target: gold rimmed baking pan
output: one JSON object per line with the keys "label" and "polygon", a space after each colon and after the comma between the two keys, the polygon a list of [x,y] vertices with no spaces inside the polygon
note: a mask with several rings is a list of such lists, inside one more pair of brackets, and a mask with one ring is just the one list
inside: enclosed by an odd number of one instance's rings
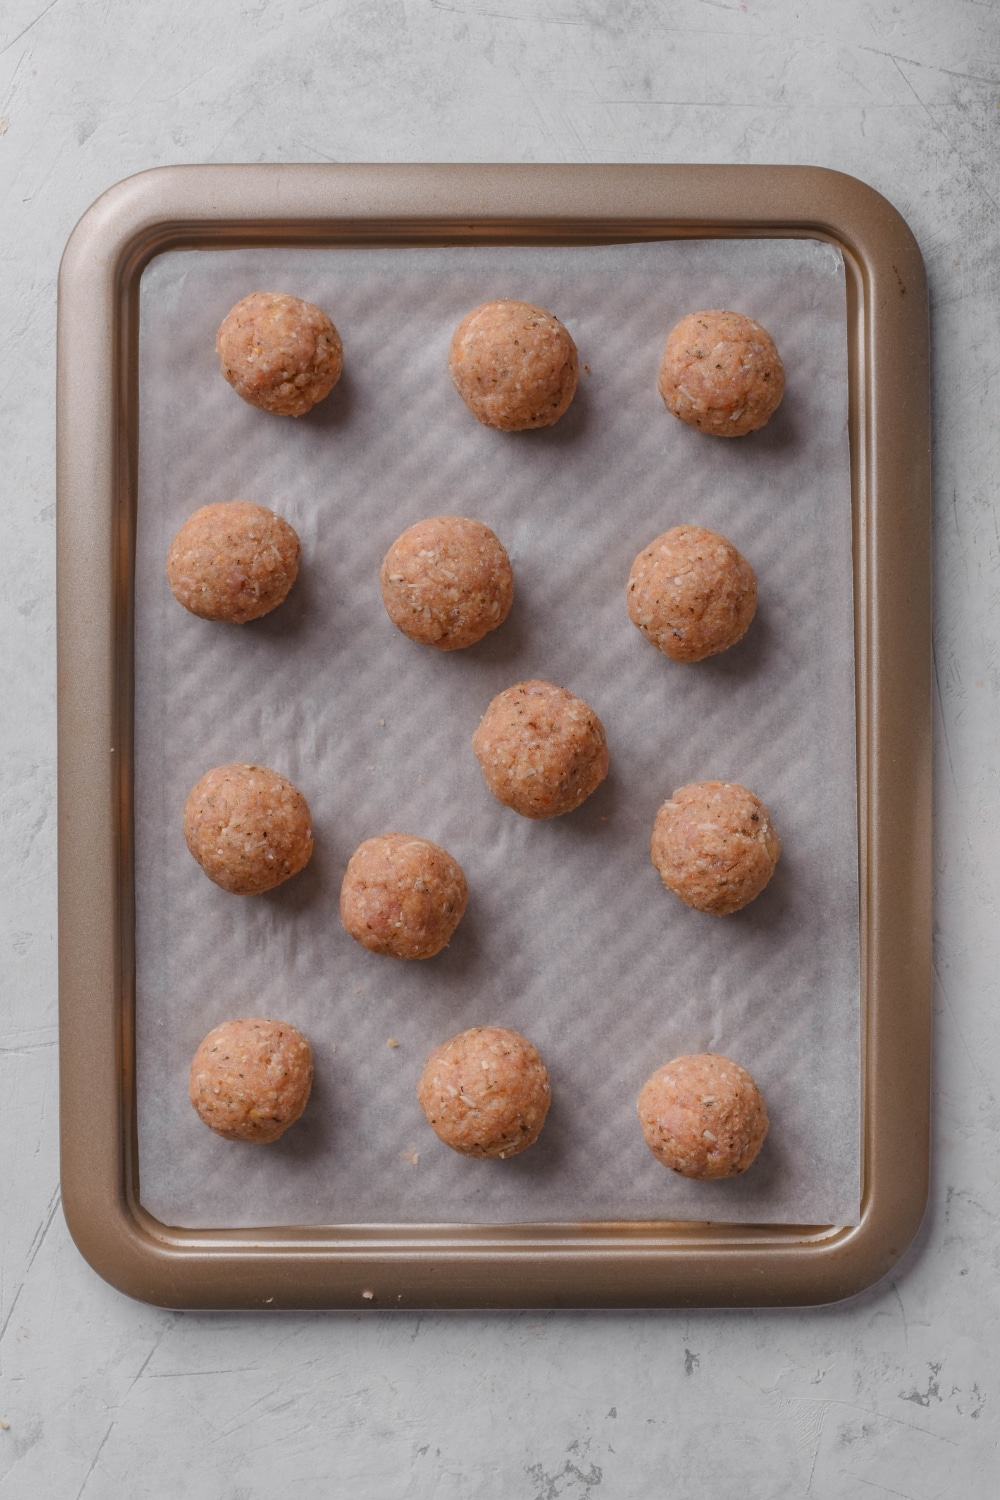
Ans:
{"label": "gold rimmed baking pan", "polygon": [[[798,1304],[833,1301],[872,1284],[894,1264],[917,1230],[926,1195],[930,1010],[929,415],[925,281],[919,250],[901,217],[874,191],[845,175],[809,168],[697,167],[331,166],[176,167],[143,174],[111,189],[87,213],[69,241],[60,278],[59,365],[60,1017],[63,1200],[69,1226],[82,1252],[101,1275],[131,1296],[176,1307],[528,1307]],[[182,1231],[157,1222],[140,1204],[136,1117],[132,728],[133,578],[137,492],[139,279],[146,264],[166,250],[255,246],[583,245],[676,238],[820,238],[841,250],[846,268],[854,554],[862,1032],[862,1213],[857,1227],[638,1222],[529,1225],[390,1225]]]}

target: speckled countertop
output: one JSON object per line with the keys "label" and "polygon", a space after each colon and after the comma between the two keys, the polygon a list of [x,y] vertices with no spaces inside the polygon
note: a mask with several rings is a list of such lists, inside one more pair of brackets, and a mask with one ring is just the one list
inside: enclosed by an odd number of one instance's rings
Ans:
{"label": "speckled countertop", "polygon": [[[6,1143],[0,1229],[0,1500],[117,1500],[117,1496],[225,1500],[331,1495],[507,1500],[669,1495],[674,1499],[892,1496],[989,1500],[996,1492],[1000,1355],[997,1350],[1000,1088],[1000,858],[1000,658],[993,614],[1000,592],[1000,527],[994,474],[1000,449],[1000,7],[980,0],[842,0],[328,0],[173,0],[7,0],[0,16],[0,292],[4,312],[0,388],[4,575],[0,598],[4,651],[2,822],[12,872],[0,893],[0,1109]],[[71,1245],[58,1205],[55,939],[54,380],[55,291],[59,254],[76,219],[107,185],[146,166],[179,162],[464,160],[729,162],[824,164],[857,175],[884,193],[910,222],[928,263],[934,352],[936,857],[934,1152],[929,1210],[919,1237],[889,1280],[847,1304],[815,1311],[476,1315],[181,1315],[136,1305],[102,1284]]]}

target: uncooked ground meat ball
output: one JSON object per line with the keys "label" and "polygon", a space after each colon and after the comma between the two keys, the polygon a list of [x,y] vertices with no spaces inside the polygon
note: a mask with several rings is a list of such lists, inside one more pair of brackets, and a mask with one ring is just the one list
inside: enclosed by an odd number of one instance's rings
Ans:
{"label": "uncooked ground meat ball", "polygon": [[681,525],[661,534],[636,557],[630,573],[626,594],[628,614],[647,639],[675,661],[696,662],[727,649],[742,638],[754,616],[757,602],[756,579],[751,565],[724,536],[699,526]]}
{"label": "uncooked ground meat ball", "polygon": [[689,314],[669,333],[659,373],[658,390],[669,411],[686,423],[712,434],[727,437],[741,436],[763,427],[783,399],[785,372],[771,336],[758,322],[744,315],[726,310],[708,310]]}
{"label": "uncooked ground meat ball", "polygon": [[575,393],[578,377],[578,355],[573,339],[560,321],[544,310],[522,301],[500,300],[482,304],[468,313],[455,330],[450,347],[449,367],[455,387],[475,417],[486,426],[511,431],[552,426],[565,412]]}
{"label": "uncooked ground meat ball", "polygon": [[203,1122],[214,1132],[230,1140],[264,1143],[276,1140],[302,1115],[311,1091],[313,1064],[311,1046],[302,1034],[289,1023],[263,1018],[230,1020],[216,1027],[204,1038],[193,1057],[189,1081],[189,1099]]}
{"label": "uncooked ground meat ball", "polygon": [[223,375],[247,403],[277,415],[301,416],[326,396],[340,378],[343,359],[340,335],[331,320],[321,309],[292,295],[256,291],[235,304],[218,329],[216,347]]}
{"label": "uncooked ground meat ball", "polygon": [[764,1100],[749,1072],[737,1063],[714,1053],[678,1057],[654,1073],[644,1086],[638,1098],[638,1114],[643,1134],[651,1151],[665,1166],[685,1177],[702,1180],[731,1178],[744,1172],[757,1157],[767,1132],[768,1118]]}
{"label": "uncooked ground meat ball", "polygon": [[425,1066],[417,1090],[420,1106],[439,1139],[460,1154],[480,1158],[506,1158],[521,1152],[536,1141],[547,1116],[551,1095],[548,1073],[534,1045],[514,1030],[493,1026],[468,1029],[433,1050]]}
{"label": "uncooked ground meat ball", "polygon": [[292,783],[275,771],[257,765],[235,763],[211,769],[194,785],[184,807],[184,834],[190,852],[213,882],[234,894],[252,894],[270,890],[300,871],[311,857],[313,846],[310,811],[304,797]]}
{"label": "uncooked ground meat ball", "polygon": [[401,833],[390,833],[363,841],[349,861],[340,896],[340,911],[343,924],[352,937],[372,952],[405,959],[431,958],[446,946],[465,911],[468,898],[467,884],[461,867],[444,849],[428,840]]}
{"label": "uncooked ground meat ball", "polygon": [[193,513],[179,530],[169,549],[166,568],[169,585],[176,599],[189,611],[205,619],[242,624],[267,614],[285,599],[297,575],[301,543],[295,531],[285,520],[259,504],[239,500],[206,505]]}
{"label": "uncooked ground meat ball", "polygon": [[491,792],[500,802],[522,815],[534,819],[551,818],[574,810],[595,790],[608,773],[609,759],[603,723],[589,705],[565,689],[542,680],[526,680],[503,691],[490,702],[471,743]]}
{"label": "uncooked ground meat ball", "polygon": [[780,841],[771,824],[769,811],[756,795],[740,784],[710,781],[680,787],[657,812],[651,842],[651,858],[665,885],[691,908],[719,915],[737,912],[758,896],[771,878],[781,851]]}
{"label": "uncooked ground meat ball", "polygon": [[472,646],[504,621],[513,601],[513,577],[508,555],[493,531],[481,522],[455,516],[439,516],[419,522],[405,530],[390,548],[383,561],[380,582],[384,605],[394,624],[412,640],[446,651]]}

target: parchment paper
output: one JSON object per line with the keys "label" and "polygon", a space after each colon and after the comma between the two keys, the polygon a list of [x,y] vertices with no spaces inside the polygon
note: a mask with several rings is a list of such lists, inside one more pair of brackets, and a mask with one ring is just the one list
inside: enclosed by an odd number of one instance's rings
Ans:
{"label": "parchment paper", "polygon": [[[604,247],[176,252],[154,259],[141,281],[139,526],[136,577],[137,1024],[141,1201],[160,1220],[194,1228],[310,1223],[567,1221],[680,1218],[758,1222],[857,1223],[859,1200],[859,977],[852,587],[844,272],[838,252],[818,241],[702,241]],[[491,799],[468,744],[482,711],[500,688],[535,675],[567,686],[593,704],[607,728],[613,770],[579,812],[544,824],[523,820]],[[405,525],[440,512],[484,519],[507,545],[516,573],[516,603],[505,626],[477,647],[445,655],[409,642],[388,622],[377,587],[381,556]],[[509,1162],[469,1162],[439,1144],[422,1117],[413,1090],[432,1045],[482,1022],[514,1026],[535,1041],[552,1074],[553,1107],[538,1145]],[[445,365],[452,328],[470,307],[495,296],[519,296],[555,311],[575,336],[584,368],[574,405],[554,429],[509,436],[478,426],[453,390]],[[760,612],[741,645],[701,665],[672,664],[633,629],[625,610],[624,587],[633,556],[659,532],[686,521],[726,533],[758,571]],[[680,784],[712,777],[744,782],[768,803],[785,849],[772,884],[747,910],[722,919],[689,910],[664,890],[647,854],[656,807]],[[255,760],[289,775],[313,812],[317,852],[306,871],[269,896],[234,897],[211,885],[185,849],[180,816],[188,789],[212,765]],[[675,1054],[715,1049],[747,1065],[765,1093],[772,1127],[760,1159],[741,1180],[690,1184],[665,1170],[644,1146],[634,1104],[646,1076]],[[171,536],[197,505],[239,497],[266,503],[291,521],[304,542],[300,581],[278,612],[241,628],[200,621],[173,601],[162,570]],[[405,963],[366,953],[342,931],[336,902],[347,858],[363,838],[392,829],[424,835],[450,849],[468,874],[470,907],[448,950],[432,961]],[[784,405],[760,434],[726,442],[689,430],[665,412],[654,384],[665,335],[681,315],[704,306],[748,311],[772,331],[788,372]],[[203,1035],[223,1019],[258,1013],[290,1020],[312,1039],[316,1060],[315,1091],[304,1117],[277,1145],[233,1145],[209,1133],[187,1103],[188,1062]],[[328,309],[343,336],[346,370],[335,393],[304,419],[277,418],[246,406],[222,380],[213,350],[216,327],[235,300],[258,288],[292,291]]]}

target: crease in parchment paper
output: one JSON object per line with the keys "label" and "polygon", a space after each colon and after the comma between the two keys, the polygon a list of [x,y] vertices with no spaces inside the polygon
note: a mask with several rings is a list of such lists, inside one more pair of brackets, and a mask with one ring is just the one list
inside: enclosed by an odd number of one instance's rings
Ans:
{"label": "crease in parchment paper", "polygon": [[[195,1228],[335,1223],[681,1220],[856,1224],[860,1173],[860,1030],[852,570],[844,270],[838,252],[818,241],[704,240],[581,248],[272,249],[164,253],[145,270],[141,291],[139,500],[136,568],[135,801],[138,1115],[142,1204],[164,1222]],[[523,821],[490,797],[469,747],[479,716],[500,688],[539,675],[585,697],[606,724],[612,772],[579,812],[547,823]],[[516,599],[505,626],[470,650],[442,654],[407,641],[388,621],[378,591],[379,561],[405,525],[449,512],[485,520],[510,550]],[[516,1027],[536,1043],[552,1074],[553,1106],[538,1145],[505,1163],[463,1160],[435,1139],[416,1104],[415,1083],[433,1045],[482,1022]],[[657,534],[684,521],[722,530],[757,569],[760,610],[743,643],[699,665],[671,663],[634,630],[625,610],[625,584],[634,555]],[[562,318],[580,347],[580,391],[553,429],[509,435],[479,426],[451,387],[446,359],[452,328],[473,305],[503,295],[533,301]],[[743,912],[721,919],[689,910],[663,889],[647,853],[655,810],[676,786],[712,777],[744,782],[768,803],[785,851],[769,888]],[[188,789],[212,765],[253,760],[288,774],[311,803],[317,850],[306,871],[268,896],[234,897],[210,884],[185,849],[180,814]],[[634,1103],[645,1078],[675,1054],[719,1050],[749,1067],[766,1096],[772,1127],[758,1162],[739,1180],[701,1185],[666,1172],[643,1144]],[[187,614],[169,595],[163,565],[171,536],[197,505],[240,497],[268,504],[296,526],[304,548],[299,581],[281,609],[244,627],[211,624]],[[404,963],[365,952],[341,929],[337,901],[345,863],[362,838],[394,829],[440,842],[464,865],[470,907],[448,950],[428,962]],[[666,414],[655,387],[665,334],[689,310],[732,307],[758,318],[773,334],[787,370],[786,398],[768,427],[739,441],[707,437]],[[229,1144],[202,1126],[187,1101],[187,1069],[198,1041],[224,1018],[270,1014],[302,1027],[315,1048],[315,1091],[303,1119],[273,1146]],[[344,338],[344,376],[328,400],[297,421],[247,407],[219,375],[214,333],[231,304],[255,289],[293,291],[329,311]]]}

